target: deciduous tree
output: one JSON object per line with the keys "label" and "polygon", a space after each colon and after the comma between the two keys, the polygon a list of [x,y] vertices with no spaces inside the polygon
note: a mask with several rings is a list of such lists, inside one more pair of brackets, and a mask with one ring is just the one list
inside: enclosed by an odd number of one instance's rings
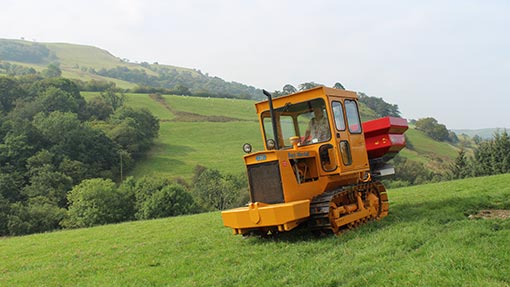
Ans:
{"label": "deciduous tree", "polygon": [[441,124],[438,123],[437,120],[431,117],[426,117],[428,118],[424,118],[417,120],[415,125],[417,129],[422,131],[432,138],[439,141],[444,141],[448,139],[449,133],[445,125]]}
{"label": "deciduous tree", "polygon": [[69,205],[66,218],[62,222],[63,227],[87,227],[104,224],[120,222],[127,218],[124,207],[125,203],[123,194],[116,188],[115,183],[108,179],[103,179],[97,178],[95,179],[88,179],[83,181],[78,185],[74,187],[68,195]]}
{"label": "deciduous tree", "polygon": [[192,196],[187,192],[183,186],[175,184],[172,184],[154,192],[153,194],[144,201],[138,213],[140,218],[145,219],[159,218],[173,216],[196,213],[198,208]]}
{"label": "deciduous tree", "polygon": [[292,94],[297,92],[297,89],[295,87],[290,84],[286,84],[282,89],[282,93],[285,95],[287,95]]}

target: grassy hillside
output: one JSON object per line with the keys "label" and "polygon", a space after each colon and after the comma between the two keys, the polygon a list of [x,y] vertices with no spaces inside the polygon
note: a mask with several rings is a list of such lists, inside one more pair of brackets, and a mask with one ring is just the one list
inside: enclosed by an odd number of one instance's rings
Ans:
{"label": "grassy hillside", "polygon": [[452,161],[457,157],[459,149],[456,147],[446,142],[438,142],[427,136],[424,132],[417,130],[413,127],[410,127],[405,133],[408,147],[400,152],[401,155],[412,160],[424,163],[429,168],[436,171],[440,170],[443,164]]}
{"label": "grassy hillside", "polygon": [[129,64],[125,63],[118,58],[114,56],[107,51],[91,46],[69,44],[67,43],[47,43],[44,45],[54,52],[60,63],[62,68],[71,68],[76,65],[80,66],[91,67],[98,69],[101,68],[113,68],[119,65],[124,66],[129,66]]}
{"label": "grassy hillside", "polygon": [[[194,167],[198,164],[217,169],[223,172],[230,173],[244,172],[242,145],[247,142],[251,143],[256,150],[261,150],[263,146],[253,100],[187,97],[170,95],[165,95],[159,100],[145,94],[126,94],[126,104],[130,106],[148,109],[160,119],[160,135],[146,158],[142,160],[131,174],[135,176],[139,176],[156,173],[172,178],[177,177],[191,178]],[[406,133],[411,148],[401,151],[401,155],[415,161],[421,162],[433,170],[438,171],[457,156],[458,149],[450,144],[433,140],[420,131],[410,128]],[[362,117],[365,121],[376,117],[371,110],[361,105]],[[88,99],[99,93],[81,93]]]}
{"label": "grassy hillside", "polygon": [[[252,143],[255,149],[262,150],[262,142],[254,106],[254,101],[249,100],[201,98],[164,95],[160,102],[146,94],[126,94],[126,104],[130,106],[146,108],[155,114],[160,120],[160,134],[149,154],[136,167],[130,175],[139,176],[151,174],[159,174],[170,178],[181,177],[189,180],[193,173],[193,168],[198,164],[227,173],[235,173],[244,172],[242,145],[247,142]],[[87,98],[91,98],[98,93],[82,93]]]}
{"label": "grassy hillside", "polygon": [[[6,43],[16,43],[30,46],[36,44],[47,47],[51,52],[52,56],[38,63],[33,62],[7,61],[14,64],[28,67],[32,67],[37,71],[42,71],[50,62],[58,62],[62,71],[62,76],[73,79],[78,79],[83,81],[87,81],[92,79],[110,81],[115,83],[118,87],[128,89],[138,86],[134,83],[90,73],[87,69],[92,68],[97,70],[102,69],[109,69],[117,67],[124,67],[134,69],[142,70],[149,75],[155,75],[157,74],[139,64],[127,62],[111,54],[107,51],[93,46],[81,45],[65,43],[34,43],[29,41],[15,40],[11,40],[1,39]],[[180,72],[187,72],[193,74],[197,74],[197,72],[191,69],[166,65],[157,65],[160,67],[165,67],[173,69]]]}
{"label": "grassy hillside", "polygon": [[[116,57],[107,51],[93,46],[80,45],[65,43],[44,43],[44,45],[54,52],[63,71],[63,76],[66,77],[79,79],[83,81],[93,79],[101,79],[115,82],[119,87],[126,88],[134,88],[136,84],[112,78],[102,76],[83,71],[83,68],[93,68],[97,70],[103,69],[109,69],[117,67],[123,67],[142,70],[147,74],[156,76],[156,73],[137,63],[131,63]],[[192,74],[197,74],[194,70],[180,67],[165,65],[160,66],[188,72]]]}
{"label": "grassy hillside", "polygon": [[4,40],[2,42],[7,43],[11,42],[29,46],[36,44],[46,47],[51,51],[52,56],[40,62],[31,62],[9,61],[10,63],[27,67],[31,67],[40,72],[45,69],[48,64],[52,62],[59,62],[62,72],[62,76],[73,79],[77,79],[85,81],[93,79],[98,80],[102,80],[115,82],[118,87],[125,88],[132,88],[136,86],[135,84],[120,80],[92,74],[81,68],[108,68],[118,66],[128,66],[134,64],[123,63],[119,58],[115,57],[106,51],[95,47],[61,43],[33,43],[28,41],[14,40]]}
{"label": "grassy hillside", "polygon": [[510,219],[472,220],[467,217],[483,209],[510,209],[510,175],[494,176],[390,190],[390,215],[381,221],[371,223],[337,237],[314,238],[305,230],[298,230],[275,239],[245,238],[231,235],[230,230],[222,226],[220,212],[211,213],[58,232],[0,240],[0,282],[5,286],[63,286],[73,285],[86,286],[509,286],[508,264],[510,257]]}
{"label": "grassy hillside", "polygon": [[[252,144],[255,150],[264,149],[254,105],[255,101],[248,100],[213,98],[186,97],[171,95],[163,95],[161,99],[156,99],[147,94],[128,94],[126,96],[126,104],[133,107],[147,108],[160,119],[160,135],[147,157],[138,164],[131,175],[138,176],[150,174],[159,174],[170,178],[179,177],[190,179],[192,175],[194,167],[199,164],[210,168],[214,168],[226,173],[235,173],[244,172],[242,145],[247,142]],[[374,118],[373,112],[362,104],[362,114],[364,119],[370,119]],[[84,96],[87,100],[99,94],[99,93],[84,92]]]}
{"label": "grassy hillside", "polygon": [[[150,98],[146,95],[142,96],[129,95],[129,104],[133,106],[146,107],[162,120],[162,135],[153,151],[146,161],[135,170],[134,175],[145,174],[153,169],[151,162],[153,158],[158,162],[162,163],[170,159],[165,152],[175,152],[179,159],[167,164],[154,164],[155,171],[174,175],[189,177],[193,166],[198,163],[215,168],[226,168],[227,172],[240,170],[242,166],[240,146],[245,142],[249,142],[261,148],[262,144],[258,126],[249,124],[256,121],[253,102],[218,99],[167,96],[163,97],[169,107]],[[15,44],[24,47],[36,47],[43,48],[49,51],[49,55],[42,58],[41,62],[35,62],[25,63],[17,61],[8,61],[14,64],[26,67],[32,67],[38,71],[44,70],[47,64],[55,61],[59,62],[64,77],[86,81],[93,79],[111,81],[121,88],[135,88],[137,84],[92,73],[89,70],[110,69],[120,67],[138,70],[150,76],[156,76],[159,69],[172,69],[179,73],[189,74],[198,81],[204,81],[204,76],[192,69],[163,65],[155,65],[130,63],[112,55],[107,51],[96,47],[63,43],[35,43],[27,41],[0,39],[0,53],[3,44],[5,55],[10,55],[5,51],[6,45]],[[432,140],[419,131],[411,129],[406,134],[414,149],[408,149],[401,152],[405,157],[426,164],[431,170],[440,171],[444,162],[454,159],[458,152],[456,148],[445,143],[440,143]],[[361,104],[360,108],[363,121],[378,118],[374,111]],[[210,133],[223,136],[227,139],[223,144],[211,144]],[[189,160],[184,157],[183,149],[178,147],[184,147],[193,152],[196,157]],[[189,126],[188,122],[207,122],[202,126]],[[200,147],[202,143],[209,144],[209,150],[204,152]],[[188,126],[196,131],[189,133],[182,128]],[[187,123],[182,125],[171,124],[167,121]],[[235,123],[247,121],[238,127]],[[163,165],[171,169],[160,170]],[[215,78],[211,85],[218,84]],[[228,124],[219,122],[220,120],[229,122]],[[225,160],[234,164],[224,164]],[[222,129],[229,129],[228,134]],[[217,117],[228,117],[222,119]],[[13,50],[11,46],[11,55]]]}
{"label": "grassy hillside", "polygon": [[[21,66],[35,69],[37,71],[43,71],[49,64],[57,63],[60,67],[63,77],[84,81],[99,80],[115,83],[119,88],[132,89],[139,86],[169,89],[173,91],[180,91],[179,94],[205,94],[216,97],[252,98],[264,98],[255,87],[233,82],[228,82],[218,77],[213,77],[194,69],[156,63],[150,64],[146,62],[134,63],[124,58],[117,57],[105,50],[91,46],[63,43],[42,43],[20,40],[0,39],[0,64]],[[21,71],[15,67],[0,67],[0,73],[18,75],[29,72]]]}

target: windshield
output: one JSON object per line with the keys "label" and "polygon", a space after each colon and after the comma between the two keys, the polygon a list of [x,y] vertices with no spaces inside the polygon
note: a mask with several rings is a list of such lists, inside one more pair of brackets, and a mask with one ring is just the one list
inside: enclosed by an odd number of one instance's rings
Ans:
{"label": "windshield", "polygon": [[[324,99],[315,99],[314,100],[293,104],[288,104],[281,108],[275,109],[274,112],[278,131],[279,145],[282,148],[288,148],[292,147],[290,138],[296,136],[299,138],[299,145],[304,145],[313,144],[330,140],[331,134]],[[274,139],[274,134],[269,111],[262,112],[262,118],[264,129],[265,140]]]}

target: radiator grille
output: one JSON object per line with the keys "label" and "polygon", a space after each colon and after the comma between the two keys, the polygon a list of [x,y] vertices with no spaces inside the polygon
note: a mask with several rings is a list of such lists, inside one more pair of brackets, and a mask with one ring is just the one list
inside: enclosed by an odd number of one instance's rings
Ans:
{"label": "radiator grille", "polygon": [[284,201],[279,166],[277,161],[262,163],[248,166],[248,173],[251,197],[252,202],[260,202],[272,204],[277,203],[283,203]]}

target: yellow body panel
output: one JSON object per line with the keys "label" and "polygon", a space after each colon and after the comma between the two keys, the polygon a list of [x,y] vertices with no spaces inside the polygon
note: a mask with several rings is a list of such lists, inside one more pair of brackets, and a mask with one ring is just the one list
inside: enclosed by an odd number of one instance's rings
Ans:
{"label": "yellow body panel", "polygon": [[310,200],[302,200],[288,203],[275,204],[269,205],[261,203],[250,203],[247,207],[243,207],[229,210],[222,212],[222,218],[225,226],[230,227],[233,229],[234,234],[242,234],[249,230],[267,227],[278,227],[278,231],[287,231],[295,227],[300,221],[309,217]]}

